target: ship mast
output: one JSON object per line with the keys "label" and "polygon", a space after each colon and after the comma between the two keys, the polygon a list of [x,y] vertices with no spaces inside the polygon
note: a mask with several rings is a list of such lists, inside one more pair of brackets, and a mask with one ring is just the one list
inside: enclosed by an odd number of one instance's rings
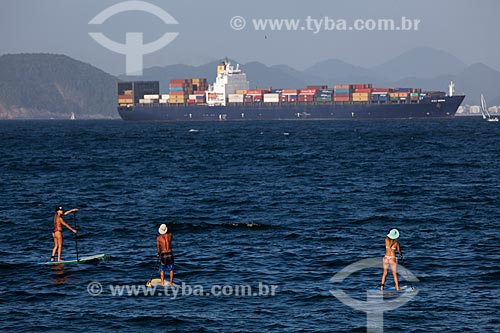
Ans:
{"label": "ship mast", "polygon": [[448,87],[449,88],[449,92],[448,94],[451,98],[454,95],[455,89],[454,90],[455,85],[453,81],[450,81],[450,83]]}

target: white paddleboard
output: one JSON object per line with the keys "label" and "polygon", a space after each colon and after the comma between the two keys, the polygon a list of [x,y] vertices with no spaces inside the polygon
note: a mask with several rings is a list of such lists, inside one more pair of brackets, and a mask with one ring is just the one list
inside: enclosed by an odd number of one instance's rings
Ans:
{"label": "white paddleboard", "polygon": [[[161,286],[161,279],[159,278],[154,278],[146,283],[146,286],[151,287]],[[170,286],[169,283],[169,279],[165,279],[164,282],[164,286]],[[178,287],[180,286],[174,283],[173,283],[172,287]]]}
{"label": "white paddleboard", "polygon": [[79,257],[78,260],[75,258],[68,259],[63,261],[50,261],[41,263],[39,264],[48,265],[53,265],[68,264],[83,263],[87,263],[93,261],[102,260],[108,255],[104,254],[95,254],[97,255]]}

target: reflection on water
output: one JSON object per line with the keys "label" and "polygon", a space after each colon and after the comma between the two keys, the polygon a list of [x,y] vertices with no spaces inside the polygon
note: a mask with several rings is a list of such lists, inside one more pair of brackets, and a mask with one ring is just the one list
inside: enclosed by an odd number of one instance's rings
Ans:
{"label": "reflection on water", "polygon": [[67,278],[71,276],[70,272],[66,269],[64,264],[56,264],[51,266],[51,273],[52,273],[49,277],[53,284],[57,285],[61,285],[67,282]]}

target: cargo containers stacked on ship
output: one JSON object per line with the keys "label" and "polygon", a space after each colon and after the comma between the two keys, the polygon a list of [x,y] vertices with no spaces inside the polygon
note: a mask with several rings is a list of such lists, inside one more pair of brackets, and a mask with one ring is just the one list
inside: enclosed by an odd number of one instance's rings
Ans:
{"label": "cargo containers stacked on ship", "polygon": [[137,81],[135,82],[118,82],[118,104],[122,106],[130,107],[134,105],[134,104],[138,104],[141,99],[144,99],[145,95],[159,94],[159,81]]}
{"label": "cargo containers stacked on ship", "polygon": [[208,87],[207,80],[204,78],[193,78],[189,79],[176,79],[170,80],[169,87],[169,104],[200,104],[205,102],[205,93]]}
{"label": "cargo containers stacked on ship", "polygon": [[[289,103],[329,103],[336,102],[347,103],[416,103],[429,94],[421,93],[421,89],[411,88],[375,88],[370,84],[345,84],[341,85],[335,85],[330,90],[327,85],[317,86],[308,86],[304,89],[272,89],[236,90],[234,94],[227,94],[227,102],[239,104],[276,103],[282,104]],[[137,103],[142,104],[203,104],[206,100],[207,79],[174,79],[169,82],[169,94],[145,94],[141,96],[141,92],[155,92],[159,90],[159,84],[155,81],[129,82],[121,83],[118,98],[118,106],[132,106]],[[215,94],[208,93],[208,98],[216,98]],[[443,92],[430,92],[435,96]]]}
{"label": "cargo containers stacked on ship", "polygon": [[183,104],[187,102],[188,93],[192,93],[192,88],[191,84],[188,79],[172,79],[169,83],[169,104]]}
{"label": "cargo containers stacked on ship", "polygon": [[194,78],[190,79],[191,86],[193,90],[192,93],[189,94],[188,99],[188,104],[202,104],[206,102],[206,92],[208,89],[208,83],[206,78]]}
{"label": "cargo containers stacked on ship", "polygon": [[133,98],[133,91],[131,90],[125,90],[121,92],[123,93],[118,95],[118,105],[120,106],[124,106],[128,107],[129,106],[133,106],[134,103]]}
{"label": "cargo containers stacked on ship", "polygon": [[371,93],[371,102],[374,103],[379,103],[384,104],[389,102],[389,93],[392,92],[392,89],[386,88],[372,88]]}
{"label": "cargo containers stacked on ship", "polygon": [[244,99],[245,103],[261,103],[263,99],[263,90],[255,89],[253,90],[246,90],[246,95],[245,93]]}
{"label": "cargo containers stacked on ship", "polygon": [[281,102],[284,103],[294,103],[297,101],[298,91],[297,89],[283,89],[281,95]]}
{"label": "cargo containers stacked on ship", "polygon": [[372,84],[355,84],[351,85],[352,92],[351,97],[352,102],[368,103],[370,100],[370,95],[372,91]]}
{"label": "cargo containers stacked on ship", "polygon": [[352,89],[351,85],[334,85],[333,94],[334,92],[333,98],[334,102],[349,102],[350,100],[351,89]]}
{"label": "cargo containers stacked on ship", "polygon": [[298,98],[298,102],[301,103],[310,103],[314,102],[314,97],[316,93],[316,89],[303,89],[299,90]]}

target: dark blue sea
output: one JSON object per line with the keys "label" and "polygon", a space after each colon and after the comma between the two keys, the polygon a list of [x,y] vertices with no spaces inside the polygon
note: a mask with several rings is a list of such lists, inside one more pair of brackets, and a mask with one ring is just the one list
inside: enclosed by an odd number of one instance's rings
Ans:
{"label": "dark blue sea", "polygon": [[[364,303],[368,291],[377,287],[381,279],[381,267],[370,267],[354,272],[341,283],[329,280],[348,265],[385,255],[384,238],[391,228],[398,228],[406,267],[417,279],[409,301],[383,314],[385,332],[500,332],[500,125],[473,118],[455,120],[346,122],[327,121],[202,123],[128,123],[121,121],[0,121],[0,332],[138,332],[367,332],[367,312],[351,308],[332,295],[331,290],[340,290]],[[176,262],[175,283],[185,289],[175,297],[159,288],[152,293],[113,294],[114,287],[142,286],[157,272],[155,240],[160,223],[168,223],[173,236],[173,248]],[[78,228],[78,239],[65,228],[63,258],[74,258],[77,240],[79,256],[105,253],[110,257],[97,263],[48,266],[35,264],[49,260],[53,243],[51,235],[54,210],[57,205],[80,208],[75,218],[69,214],[64,220]],[[252,295],[235,294],[236,286],[252,286]],[[386,303],[398,299],[399,293],[382,299]],[[209,293],[214,286],[225,293]],[[103,287],[99,295],[93,296],[99,285]],[[386,285],[394,285],[390,274]],[[407,276],[400,274],[402,284]]]}

